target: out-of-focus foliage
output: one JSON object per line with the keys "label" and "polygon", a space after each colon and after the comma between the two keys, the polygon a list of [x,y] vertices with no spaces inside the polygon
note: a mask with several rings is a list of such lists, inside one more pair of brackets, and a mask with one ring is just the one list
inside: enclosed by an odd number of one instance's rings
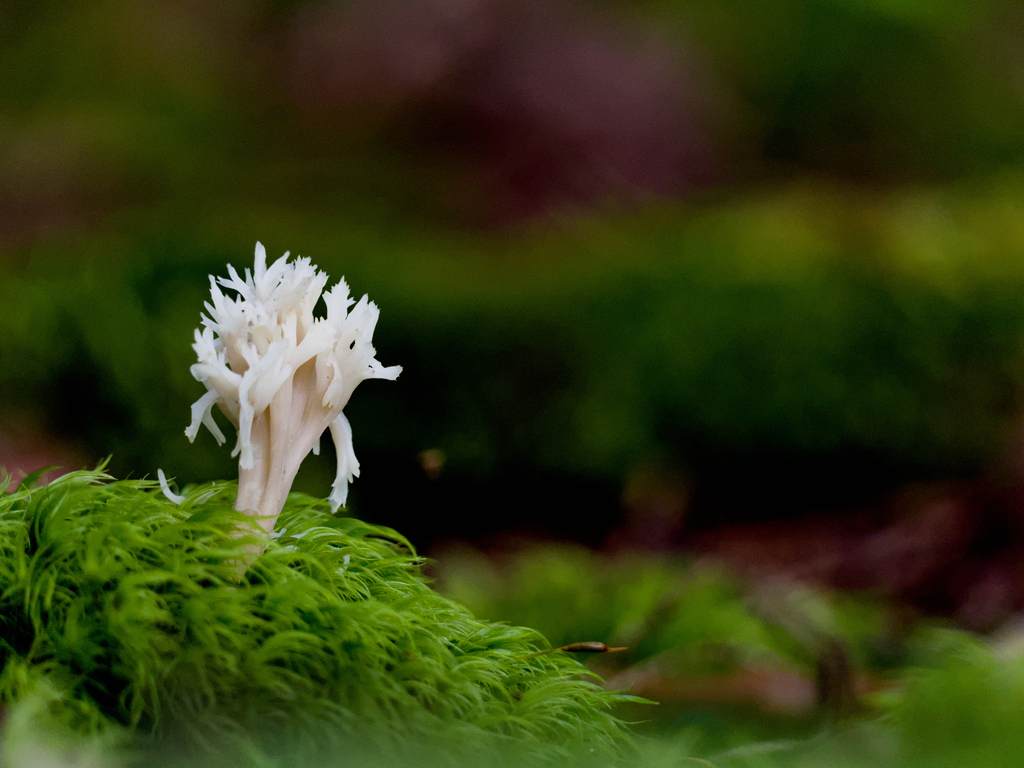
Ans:
{"label": "out-of-focus foliage", "polygon": [[[830,768],[861,766],[931,768],[969,764],[1016,766],[1023,745],[1016,723],[1024,706],[1024,661],[996,654],[976,637],[922,623],[905,625],[896,635],[888,611],[867,600],[801,590],[800,598],[781,610],[757,596],[758,585],[743,586],[723,574],[670,559],[635,554],[601,555],[578,548],[548,546],[505,556],[496,563],[470,551],[449,551],[436,564],[441,589],[485,616],[540,626],[554,645],[591,639],[632,645],[628,652],[592,656],[594,665],[617,680],[649,685],[652,667],[661,675],[662,706],[644,713],[646,738],[637,765],[670,766],[693,763],[754,768],[815,765]],[[818,721],[727,706],[731,671],[782,666],[813,677],[815,649],[799,641],[794,619],[814,634],[843,641],[856,674],[874,675],[876,691],[862,694],[862,707],[855,715],[823,727]],[[718,680],[718,692],[712,685],[680,707],[669,691],[674,683],[687,698],[689,684],[707,675]]]}
{"label": "out-of-focus foliage", "polygon": [[864,599],[824,595],[805,588],[765,589],[763,585],[746,585],[723,570],[702,563],[695,566],[678,558],[633,551],[609,556],[576,546],[544,545],[507,554],[495,561],[469,549],[445,551],[435,564],[440,590],[484,617],[537,627],[555,647],[583,641],[601,641],[612,647],[627,646],[626,652],[593,657],[600,668],[618,670],[655,659],[664,673],[675,675],[725,674],[741,667],[782,665],[812,673],[824,640],[840,640],[855,666],[882,671],[910,657],[909,639],[891,637],[885,609]]}
{"label": "out-of-focus foliage", "polygon": [[593,659],[616,667],[641,662],[667,651],[675,651],[671,662],[676,671],[696,673],[721,672],[738,663],[780,659],[780,646],[791,652],[792,644],[774,635],[744,602],[739,586],[723,573],[708,570],[688,575],[683,563],[639,553],[611,557],[598,555],[584,548],[552,545],[506,556],[503,566],[469,550],[444,552],[435,563],[441,590],[479,615],[536,627],[556,647],[584,641],[599,641],[613,647],[628,646],[628,651]]}
{"label": "out-of-focus foliage", "polygon": [[[113,235],[26,251],[1,285],[0,352],[5,405],[33,408],[66,437],[82,440],[97,454],[113,453],[116,473],[152,472],[158,464],[187,480],[231,475],[231,461],[205,435],[190,447],[181,432],[199,390],[189,375],[191,331],[198,323],[208,275],[248,263],[252,232],[260,232],[274,254],[287,248],[312,257],[335,278],[344,276],[383,307],[377,345],[382,361],[405,366],[399,385],[383,392],[368,385],[350,405],[358,454],[368,458],[366,475],[353,489],[384,507],[410,493],[429,499],[482,480],[534,484],[551,475],[615,487],[638,461],[666,455],[705,476],[726,476],[739,461],[755,474],[765,456],[854,475],[865,458],[898,474],[960,472],[980,465],[998,451],[1020,403],[1024,330],[1024,270],[1019,269],[1020,215],[1013,181],[972,194],[909,193],[879,198],[840,195],[812,187],[750,198],[727,211],[692,206],[570,226],[565,232],[513,244],[482,237],[472,241],[411,230],[383,235],[329,218],[266,213],[151,220]],[[443,449],[447,461],[440,483],[430,487],[414,460],[427,447]],[[311,473],[307,488],[327,487],[327,458]]]}
{"label": "out-of-focus foliage", "polygon": [[[615,495],[636,463],[664,458],[706,485],[728,486],[736,465],[746,467],[752,487],[789,474],[800,485],[874,489],[908,477],[970,473],[996,453],[1019,406],[1021,141],[1024,109],[1018,86],[1024,61],[1012,35],[1020,15],[1013,2],[788,0],[767,7],[747,0],[560,2],[277,2],[43,3],[12,0],[0,8],[0,379],[5,419],[31,415],[94,458],[113,453],[115,474],[149,473],[158,463],[186,480],[228,476],[232,464],[207,441],[189,450],[179,432],[197,388],[188,380],[189,344],[208,274],[246,262],[255,239],[308,256],[382,305],[381,358],[406,366],[395,393],[364,390],[351,406],[365,474],[354,493],[386,508],[417,498],[431,510],[464,509],[489,488],[517,482],[527,496],[554,485],[567,490],[550,508],[585,497],[598,530],[617,513]],[[426,483],[414,457],[427,448],[445,459],[438,483]],[[330,476],[324,460],[299,482],[318,493]],[[509,519],[521,505],[512,502],[490,518]]]}
{"label": "out-of-focus foliage", "polygon": [[467,3],[274,2],[248,1],[207,5],[174,0],[143,5],[93,0],[67,8],[62,3],[9,0],[0,11],[0,100],[4,204],[28,226],[157,199],[218,196],[365,212],[377,205],[398,218],[515,216],[548,205],[634,196],[637,189],[672,194],[728,179],[747,181],[778,171],[814,172],[889,183],[941,179],[1021,162],[1024,117],[1018,82],[1024,63],[1015,35],[1021,21],[1018,6],[1008,0],[781,0],[768,6],[751,0],[608,0],[596,5],[518,0]]}
{"label": "out-of-focus foliage", "polygon": [[42,697],[49,723],[83,734],[125,729],[133,747],[194,754],[202,760],[222,749],[228,762],[259,754],[296,766],[350,758],[374,759],[443,748],[447,759],[477,760],[492,752],[539,764],[587,753],[610,759],[629,745],[624,729],[609,710],[620,698],[581,678],[582,667],[562,656],[532,655],[543,642],[533,630],[481,621],[428,588],[410,545],[396,532],[328,514],[323,503],[293,495],[278,522],[278,534],[244,572],[239,565],[253,539],[237,536],[240,515],[230,507],[235,485],[222,483],[188,489],[181,505],[166,501],[152,482],[111,480],[101,472],[77,472],[40,487],[24,487],[0,497],[0,702],[16,707]]}
{"label": "out-of-focus foliage", "polygon": [[1021,18],[1019,6],[997,0],[783,0],[766,5],[752,0],[700,0],[680,5],[669,0],[639,0],[632,4],[647,18],[691,36],[708,52],[716,72],[738,95],[742,105],[739,120],[757,139],[758,159],[777,170],[811,169],[837,177],[897,182],[942,178],[996,168],[1021,159],[1024,113],[1019,87],[1022,60],[1018,40]]}

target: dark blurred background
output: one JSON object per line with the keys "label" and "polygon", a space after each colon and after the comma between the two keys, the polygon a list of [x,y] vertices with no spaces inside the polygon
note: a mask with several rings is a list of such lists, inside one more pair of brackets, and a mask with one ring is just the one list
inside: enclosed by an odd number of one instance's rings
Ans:
{"label": "dark blurred background", "polygon": [[[876,590],[974,628],[993,628],[1024,607],[1024,421],[1024,8],[1009,0],[609,0],[229,1],[3,0],[0,13],[0,461],[10,471],[93,465],[107,454],[117,477],[153,476],[159,466],[182,484],[235,476],[235,464],[205,431],[192,446],[182,434],[202,387],[189,376],[191,338],[212,274],[251,263],[254,241],[302,255],[379,303],[378,358],[405,368],[397,383],[367,382],[347,408],[363,470],[350,495],[354,514],[398,528],[428,553],[463,538],[491,550],[524,539],[569,540],[608,550],[639,549],[721,556],[745,573],[779,573],[837,587]],[[332,450],[308,460],[296,488],[324,496],[334,472]]]}

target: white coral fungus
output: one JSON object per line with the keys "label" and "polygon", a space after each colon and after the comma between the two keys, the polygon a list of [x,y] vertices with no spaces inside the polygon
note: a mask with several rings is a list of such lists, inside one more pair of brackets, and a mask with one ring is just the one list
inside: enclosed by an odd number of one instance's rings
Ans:
{"label": "white coral fungus", "polygon": [[163,470],[158,468],[158,480],[162,491],[166,498],[176,505],[180,505],[184,501],[185,497],[175,493],[171,490]]}
{"label": "white coral fungus", "polygon": [[[190,373],[209,390],[192,407],[192,421],[185,433],[191,442],[204,423],[220,444],[226,439],[211,414],[217,404],[238,430],[233,455],[239,455],[239,491],[235,507],[259,518],[262,529],[271,531],[303,458],[311,451],[317,454],[322,433],[329,427],[337,450],[337,475],[329,498],[333,510],[345,504],[349,482],[359,474],[350,425],[342,411],[356,386],[366,378],[396,379],[402,367],[383,367],[376,359],[371,339],[380,311],[366,296],[354,303],[344,279],[322,295],[328,312],[325,318],[314,317],[313,312],[329,277],[302,256],[289,263],[287,253],[267,268],[265,247],[256,243],[254,274],[247,269],[243,280],[229,264],[229,279],[211,277],[211,296],[193,345],[199,359]],[[222,293],[222,287],[237,293],[235,299]]]}

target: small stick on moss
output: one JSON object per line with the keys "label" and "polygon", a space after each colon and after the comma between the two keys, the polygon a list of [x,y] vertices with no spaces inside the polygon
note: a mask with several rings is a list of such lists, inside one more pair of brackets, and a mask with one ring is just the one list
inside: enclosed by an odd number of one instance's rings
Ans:
{"label": "small stick on moss", "polygon": [[523,657],[525,659],[535,658],[540,656],[558,652],[581,653],[600,653],[625,651],[629,647],[609,647],[605,643],[596,641],[582,641],[534,653]]}

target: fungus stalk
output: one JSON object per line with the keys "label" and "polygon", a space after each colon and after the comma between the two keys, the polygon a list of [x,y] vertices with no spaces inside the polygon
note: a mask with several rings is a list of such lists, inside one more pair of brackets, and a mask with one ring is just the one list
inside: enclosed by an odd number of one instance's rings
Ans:
{"label": "fungus stalk", "polygon": [[[239,482],[235,508],[253,517],[258,529],[269,535],[282,509],[301,462],[309,452],[318,453],[321,434],[329,428],[337,451],[337,472],[329,499],[333,511],[346,503],[348,485],[360,472],[353,448],[351,428],[343,410],[356,386],[366,378],[396,379],[402,367],[383,367],[375,358],[372,336],[380,311],[366,296],[354,303],[344,279],[323,294],[328,277],[303,257],[288,263],[288,252],[267,268],[265,248],[257,242],[254,271],[245,270],[244,280],[229,264],[229,278],[210,278],[211,296],[193,345],[199,361],[189,369],[208,390],[192,407],[192,421],[185,433],[191,442],[203,423],[221,445],[226,440],[211,412],[216,404],[237,429],[237,441],[231,456],[239,455]],[[322,293],[327,310],[326,318],[314,317],[313,311]],[[222,292],[222,287],[238,294],[233,298]]]}

